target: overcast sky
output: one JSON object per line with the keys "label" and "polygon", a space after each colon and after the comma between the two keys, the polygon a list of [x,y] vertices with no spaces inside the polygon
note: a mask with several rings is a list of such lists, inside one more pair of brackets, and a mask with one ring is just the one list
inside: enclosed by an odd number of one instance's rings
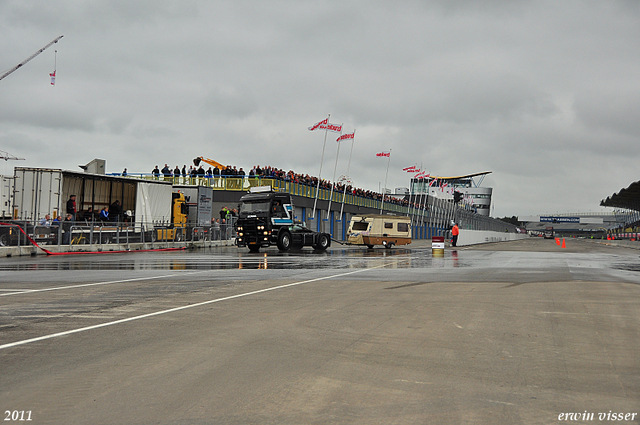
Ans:
{"label": "overcast sky", "polygon": [[[409,175],[401,169],[415,164],[433,175],[448,176],[491,171],[482,184],[493,188],[493,216],[600,211],[599,201],[640,178],[640,1],[311,1],[73,0],[39,1],[7,0],[0,1],[0,72],[10,69],[58,36],[64,38],[0,83],[0,149],[27,160],[1,163],[0,173],[13,174],[13,166],[60,168],[79,171],[78,166],[98,157],[107,160],[107,172],[150,172],[155,165],[189,165],[195,156],[204,156],[248,170],[257,163],[318,176],[324,133],[306,129],[331,114],[331,123],[343,123],[346,132],[356,131],[350,176],[355,186],[377,191],[384,183],[387,160],[375,156],[376,152],[392,150],[387,188],[409,187]],[[322,177],[332,179],[336,155],[336,133],[329,133]],[[341,145],[337,175],[346,174],[350,144]],[[49,83],[57,49],[57,77],[55,87]]]}

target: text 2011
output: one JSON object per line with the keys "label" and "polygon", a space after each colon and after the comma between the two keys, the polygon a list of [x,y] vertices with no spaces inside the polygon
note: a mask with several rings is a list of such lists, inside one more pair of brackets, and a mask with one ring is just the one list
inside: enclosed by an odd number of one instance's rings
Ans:
{"label": "text 2011", "polygon": [[31,416],[32,412],[30,411],[19,411],[17,410],[11,411],[8,410],[4,412],[6,416],[5,415],[4,421],[32,421]]}

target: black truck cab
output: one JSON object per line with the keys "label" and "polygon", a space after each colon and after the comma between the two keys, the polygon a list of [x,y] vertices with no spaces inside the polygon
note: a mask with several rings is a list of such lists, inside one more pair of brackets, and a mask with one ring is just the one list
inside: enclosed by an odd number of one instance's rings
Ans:
{"label": "black truck cab", "polygon": [[238,247],[248,247],[251,252],[257,252],[262,247],[268,247],[275,244],[282,251],[286,251],[292,248],[300,248],[304,246],[311,246],[318,250],[324,250],[329,247],[331,238],[329,234],[312,231],[294,223],[294,209],[290,194],[286,193],[273,191],[270,187],[256,187],[240,198],[239,215],[235,225],[237,234],[236,243]]}

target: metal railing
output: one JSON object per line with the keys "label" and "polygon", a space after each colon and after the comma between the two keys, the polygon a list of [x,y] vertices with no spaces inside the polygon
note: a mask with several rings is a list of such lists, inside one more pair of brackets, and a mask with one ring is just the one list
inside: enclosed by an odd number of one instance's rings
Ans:
{"label": "metal railing", "polygon": [[[316,185],[298,183],[271,177],[257,176],[252,177],[222,176],[217,177],[199,176],[157,176],[150,174],[128,174],[127,177],[151,180],[167,181],[177,185],[189,185],[210,187],[214,190],[229,191],[248,191],[250,187],[261,186],[269,186],[290,194],[310,198],[317,198],[324,201],[330,200],[336,204],[343,204],[374,209],[381,209],[382,201],[378,199],[350,194],[345,194],[339,191],[323,188],[318,189]],[[413,226],[419,229],[418,234],[427,237],[444,233],[450,227],[452,221],[458,221],[460,228],[474,230],[487,230],[503,232],[517,232],[517,227],[499,220],[473,212],[469,206],[455,204],[449,200],[426,196],[422,203],[421,214],[416,214],[416,207],[402,204],[385,197],[384,206],[384,211],[402,215],[412,216]]]}
{"label": "metal railing", "polygon": [[235,237],[234,225],[234,218],[232,217],[222,224],[213,223],[209,226],[186,227],[174,227],[152,223],[137,224],[126,222],[53,221],[48,225],[41,225],[36,221],[25,220],[4,222],[0,227],[0,247],[10,246],[19,247],[32,245],[26,234],[37,244],[44,247],[49,246],[66,246],[71,248],[93,250],[96,246],[117,245],[124,246],[127,250],[133,243],[144,244],[150,244],[154,246],[169,243],[180,244],[201,243],[230,240]]}

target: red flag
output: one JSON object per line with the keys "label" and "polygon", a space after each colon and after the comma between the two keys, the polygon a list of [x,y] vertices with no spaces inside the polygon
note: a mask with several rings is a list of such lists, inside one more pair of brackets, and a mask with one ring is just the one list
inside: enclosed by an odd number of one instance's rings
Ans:
{"label": "red flag", "polygon": [[340,133],[342,132],[342,124],[340,125],[329,123],[328,124],[319,126],[319,129],[325,129],[329,131]]}
{"label": "red flag", "polygon": [[311,131],[313,131],[319,128],[323,125],[325,125],[325,127],[328,123],[328,118],[325,119],[315,124],[311,127],[309,127],[307,128]]}
{"label": "red flag", "polygon": [[322,130],[326,130],[334,132],[341,133],[342,131],[342,124],[339,125],[335,124],[329,123],[328,118],[314,125],[314,126],[307,128],[311,131],[318,130],[318,129]]}
{"label": "red flag", "polygon": [[430,187],[437,183],[437,179],[435,178],[429,183],[429,187]]}
{"label": "red flag", "polygon": [[55,85],[55,75],[56,71],[54,69],[53,73],[50,73],[51,81],[51,85]]}
{"label": "red flag", "polygon": [[381,153],[376,153],[376,156],[379,157],[390,157],[390,152],[379,152]]}
{"label": "red flag", "polygon": [[337,137],[336,141],[339,142],[342,140],[350,139],[354,139],[355,131],[354,133],[347,134],[341,135],[338,139]]}
{"label": "red flag", "polygon": [[420,170],[415,167],[417,166],[413,166],[409,167],[403,168],[403,171],[410,172],[419,172]]}

